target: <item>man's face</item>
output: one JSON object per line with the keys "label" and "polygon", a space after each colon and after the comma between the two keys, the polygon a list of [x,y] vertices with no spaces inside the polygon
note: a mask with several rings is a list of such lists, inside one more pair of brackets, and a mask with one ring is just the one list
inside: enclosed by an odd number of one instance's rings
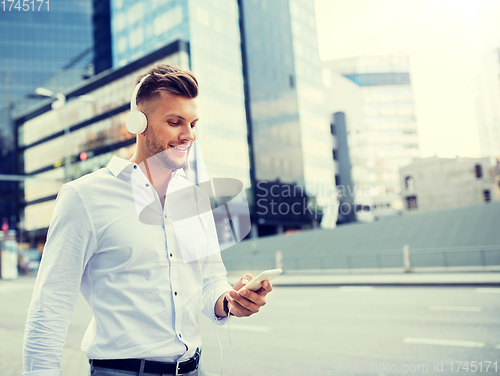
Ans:
{"label": "man's face", "polygon": [[144,106],[139,105],[139,109],[146,113],[148,120],[148,126],[144,133],[146,158],[170,170],[176,170],[182,168],[186,165],[190,150],[196,138],[196,133],[195,126],[198,119],[197,105],[195,99],[188,98],[176,95],[166,91],[161,91],[157,98],[151,100],[144,104]]}

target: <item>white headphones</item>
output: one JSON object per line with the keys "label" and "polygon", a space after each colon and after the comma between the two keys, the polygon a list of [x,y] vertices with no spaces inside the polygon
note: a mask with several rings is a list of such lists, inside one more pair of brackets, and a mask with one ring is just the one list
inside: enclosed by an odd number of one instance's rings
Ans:
{"label": "white headphones", "polygon": [[136,86],[132,94],[130,105],[131,112],[127,115],[126,120],[126,126],[129,132],[133,134],[137,134],[142,133],[146,130],[147,126],[147,120],[146,115],[142,112],[137,110],[137,95],[140,88],[142,84],[149,75],[147,75],[141,79],[141,80]]}

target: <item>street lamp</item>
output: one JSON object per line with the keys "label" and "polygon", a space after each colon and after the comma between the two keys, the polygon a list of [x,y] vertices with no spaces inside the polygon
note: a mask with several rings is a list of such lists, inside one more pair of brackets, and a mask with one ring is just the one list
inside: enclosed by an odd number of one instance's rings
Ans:
{"label": "street lamp", "polygon": [[[67,102],[67,99],[65,95],[61,93],[55,93],[47,88],[39,87],[35,90],[35,94],[45,97],[53,98],[57,99],[50,105],[53,110],[62,110],[65,106]],[[69,139],[70,132],[69,123],[67,117],[67,111],[64,111],[64,132],[66,141],[65,164],[65,178],[68,183],[71,179],[71,172],[70,168],[71,164],[70,151],[70,137]],[[83,95],[76,97],[83,100],[86,102],[94,102],[94,97],[91,95]]]}

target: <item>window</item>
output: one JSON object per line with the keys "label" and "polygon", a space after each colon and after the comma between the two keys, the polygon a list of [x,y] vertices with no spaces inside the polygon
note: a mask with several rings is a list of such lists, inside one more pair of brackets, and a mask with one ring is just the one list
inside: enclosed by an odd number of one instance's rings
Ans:
{"label": "window", "polygon": [[483,174],[482,170],[482,166],[478,164],[475,165],[475,170],[476,178],[480,179],[481,177],[482,179]]}
{"label": "window", "polygon": [[416,196],[408,196],[410,197],[406,197],[407,209],[410,210],[415,209],[418,207],[417,204],[417,200]]}
{"label": "window", "polygon": [[142,44],[144,40],[144,33],[142,28],[138,27],[129,33],[129,44],[131,49],[132,49]]}
{"label": "window", "polygon": [[336,160],[338,159],[338,154],[337,150],[334,149],[332,150],[333,154],[333,159]]}
{"label": "window", "polygon": [[123,36],[118,40],[118,50],[121,54],[122,53],[127,49],[127,38]]}
{"label": "window", "polygon": [[335,177],[335,185],[337,186],[341,185],[340,177],[341,176],[336,174]]}
{"label": "window", "polygon": [[153,22],[154,32],[156,36],[160,35],[178,26],[182,23],[183,19],[183,11],[181,6],[177,6],[156,17]]}
{"label": "window", "polygon": [[335,124],[331,123],[333,124],[330,124],[331,128],[331,134],[335,135]]}
{"label": "window", "polygon": [[405,179],[405,186],[407,191],[414,191],[414,181],[412,177],[411,176],[407,176]]}
{"label": "window", "polygon": [[127,25],[127,20],[124,13],[123,14],[122,12],[117,14],[114,20],[113,26],[115,26],[115,31],[122,31]]}
{"label": "window", "polygon": [[491,200],[491,195],[490,190],[484,190],[483,193],[484,202],[490,202]]}

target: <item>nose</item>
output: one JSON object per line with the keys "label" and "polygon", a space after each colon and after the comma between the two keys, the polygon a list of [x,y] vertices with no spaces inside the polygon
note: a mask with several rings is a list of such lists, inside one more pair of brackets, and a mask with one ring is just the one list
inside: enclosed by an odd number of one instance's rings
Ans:
{"label": "nose", "polygon": [[183,127],[183,130],[179,137],[180,139],[190,141],[194,141],[196,138],[196,131],[192,128],[190,124],[187,124],[187,126]]}

